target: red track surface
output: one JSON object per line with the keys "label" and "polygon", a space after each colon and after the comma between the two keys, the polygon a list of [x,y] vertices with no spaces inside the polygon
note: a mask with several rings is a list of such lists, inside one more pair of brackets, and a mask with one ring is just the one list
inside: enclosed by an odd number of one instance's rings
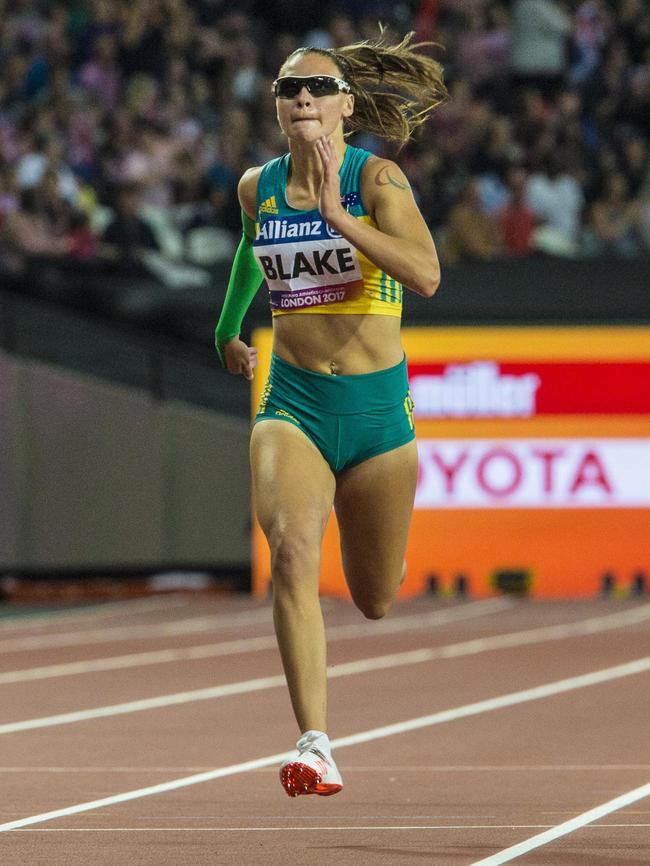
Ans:
{"label": "red track surface", "polygon": [[[189,595],[123,602],[113,607],[29,619],[0,619],[0,861],[3,866],[137,866],[141,864],[267,866],[278,864],[425,864],[470,866],[650,782],[650,665],[603,674],[600,683],[576,680],[544,696],[524,690],[650,658],[650,605],[641,601],[543,602],[497,599],[486,603],[418,599],[399,605],[385,621],[369,623],[348,603],[324,599],[331,666],[371,659],[374,669],[338,668],[330,684],[330,735],[334,740],[427,716],[414,730],[377,731],[362,742],[333,749],[346,786],[337,796],[288,798],[277,781],[277,755],[291,749],[298,736],[285,688],[278,678],[281,674],[268,605],[237,597]],[[552,841],[536,844],[514,860],[527,866],[646,866],[650,861],[650,790],[644,795]],[[217,769],[232,768],[221,776],[152,794],[141,789]],[[185,694],[184,703],[171,703],[169,696],[228,685],[233,693]],[[482,702],[480,706],[441,718],[433,714]],[[509,706],[492,706],[490,699],[513,694]],[[186,655],[175,659],[151,654],[174,649]],[[159,697],[158,706],[133,706],[132,702]],[[130,790],[140,793],[121,803],[112,798]],[[505,647],[504,634],[528,631]],[[82,805],[105,797],[110,800],[98,809]],[[566,631],[529,631],[569,623]],[[68,815],[35,817],[72,806]],[[109,706],[101,718],[86,711]],[[80,710],[76,720],[55,717]],[[249,768],[235,765],[268,757]],[[34,819],[12,830],[12,822]]]}

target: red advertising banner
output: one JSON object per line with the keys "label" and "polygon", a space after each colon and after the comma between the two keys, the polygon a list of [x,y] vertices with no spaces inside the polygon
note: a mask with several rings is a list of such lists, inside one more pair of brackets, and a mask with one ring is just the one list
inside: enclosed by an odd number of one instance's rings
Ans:
{"label": "red advertising banner", "polygon": [[[527,574],[532,594],[548,597],[575,597],[599,592],[604,574],[613,574],[623,586],[639,573],[650,573],[650,327],[524,327],[520,328],[420,328],[403,330],[420,457],[419,477],[407,556],[407,576],[400,592],[405,596],[422,592],[433,578],[442,588],[453,589],[461,576],[475,596],[497,591],[500,574]],[[338,528],[333,514],[323,542],[321,590],[325,593],[348,594],[339,555]],[[267,545],[255,526],[253,580],[255,592],[266,592],[270,574]],[[270,350],[270,331],[254,334],[262,361],[255,382],[254,405],[264,383]]]}
{"label": "red advertising banner", "polygon": [[575,414],[650,414],[650,363],[606,362],[554,362],[499,363],[490,359],[470,362],[439,364],[409,363],[409,379],[416,417],[431,418],[530,417],[540,415]]}

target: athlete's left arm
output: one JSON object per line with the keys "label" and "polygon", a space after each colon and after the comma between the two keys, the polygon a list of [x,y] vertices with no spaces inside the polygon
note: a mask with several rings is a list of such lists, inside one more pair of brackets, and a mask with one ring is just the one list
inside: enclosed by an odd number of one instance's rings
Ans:
{"label": "athlete's left arm", "polygon": [[[335,179],[325,159],[323,187],[329,187],[330,195],[323,189],[321,193],[321,212],[329,225],[341,234],[378,267],[399,282],[424,297],[432,297],[440,283],[440,267],[433,239],[414,199],[409,183],[400,168],[391,160],[370,158],[364,167],[362,175],[362,197],[367,210],[374,218],[377,228],[352,217],[341,205],[337,170]],[[324,151],[319,148],[323,160]]]}

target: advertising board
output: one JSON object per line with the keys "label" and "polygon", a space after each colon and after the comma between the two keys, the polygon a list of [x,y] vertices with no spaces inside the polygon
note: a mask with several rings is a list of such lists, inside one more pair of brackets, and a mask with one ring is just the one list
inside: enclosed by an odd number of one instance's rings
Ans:
{"label": "advertising board", "polygon": [[[511,327],[403,328],[402,339],[407,356],[419,451],[419,476],[407,555],[407,575],[400,593],[405,597],[435,587],[445,592],[465,587],[474,595],[488,595],[511,583],[539,597],[575,597],[597,594],[608,575],[622,588],[650,570],[650,328],[644,327]],[[347,595],[338,547],[338,533],[333,513],[322,543],[321,592]],[[268,549],[258,526],[253,527],[253,587],[257,593],[266,593],[270,574]],[[256,331],[253,340],[261,354],[254,384],[253,404],[255,409],[268,371],[271,340],[269,330]]]}

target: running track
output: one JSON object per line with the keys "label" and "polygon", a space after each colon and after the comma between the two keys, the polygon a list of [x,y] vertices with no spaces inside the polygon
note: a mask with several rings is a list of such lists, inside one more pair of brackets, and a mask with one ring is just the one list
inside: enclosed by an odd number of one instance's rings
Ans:
{"label": "running track", "polygon": [[29,617],[0,618],[0,862],[5,866],[183,866],[272,866],[276,864],[490,866],[512,862],[534,866],[648,866],[650,856],[650,603],[618,599],[554,603],[503,598],[463,602],[422,598],[400,604],[383,622],[368,622],[347,602],[323,600],[329,636],[330,731],[346,788],[339,796],[287,798],[277,780],[277,765],[297,737],[275,647],[269,605],[242,597],[170,595]]}

